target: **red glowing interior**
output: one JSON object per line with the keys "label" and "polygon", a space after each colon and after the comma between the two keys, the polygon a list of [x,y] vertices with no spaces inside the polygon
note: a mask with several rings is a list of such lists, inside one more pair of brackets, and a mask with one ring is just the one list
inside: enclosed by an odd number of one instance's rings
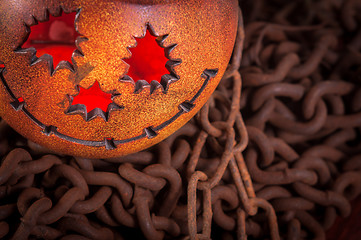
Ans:
{"label": "red glowing interior", "polygon": [[[37,51],[37,58],[45,54],[50,54],[53,58],[53,63],[56,67],[59,62],[64,60],[70,62],[72,54],[76,48],[75,41],[79,34],[75,31],[74,24],[76,13],[67,14],[63,13],[61,17],[54,17],[50,15],[48,21],[40,23],[31,27],[31,32],[27,40],[22,47],[25,48],[34,47]],[[134,81],[145,80],[150,83],[153,80],[160,82],[162,76],[169,73],[165,66],[168,60],[165,55],[164,48],[160,47],[155,38],[148,30],[144,38],[137,38],[137,46],[134,48],[130,48],[132,55],[130,59],[125,60],[130,66],[128,74]],[[110,103],[112,103],[111,94],[104,93],[100,88],[99,84],[97,81],[93,86],[88,89],[80,88],[79,94],[73,97],[72,105],[81,104],[85,105],[88,112],[98,108],[106,112]]]}
{"label": "red glowing interior", "polygon": [[130,59],[125,60],[130,66],[129,70],[127,75],[131,77],[135,82],[139,80],[145,80],[149,83],[153,80],[160,82],[162,76],[169,73],[165,66],[168,60],[165,55],[164,49],[158,45],[156,41],[156,37],[152,36],[148,30],[144,38],[137,38],[137,46],[134,48],[130,48],[132,55]]}
{"label": "red glowing interior", "polygon": [[87,112],[89,112],[95,109],[96,108],[100,108],[102,111],[107,112],[108,106],[113,102],[112,99],[112,95],[104,92],[100,89],[100,86],[98,82],[95,82],[89,89],[85,89],[81,87],[79,87],[79,94],[73,97],[72,105],[81,104],[86,106]]}
{"label": "red glowing interior", "polygon": [[22,47],[25,48],[34,47],[37,51],[37,58],[45,54],[50,54],[53,58],[53,62],[54,66],[57,66],[59,62],[63,60],[71,62],[71,58],[72,54],[76,48],[75,45],[75,40],[79,35],[76,31],[74,26],[74,22],[76,13],[72,13],[68,14],[63,13],[61,17],[54,17],[49,14],[49,21],[43,22],[39,22],[37,25],[31,26],[31,32],[27,40]]}

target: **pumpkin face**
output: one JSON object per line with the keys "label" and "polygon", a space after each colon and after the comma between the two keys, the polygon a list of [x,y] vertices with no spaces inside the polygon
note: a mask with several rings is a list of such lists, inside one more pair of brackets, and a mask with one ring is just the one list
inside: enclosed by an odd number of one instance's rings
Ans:
{"label": "pumpkin face", "polygon": [[110,158],[135,152],[154,145],[175,131],[191,119],[207,100],[218,84],[229,62],[236,36],[238,3],[234,0],[217,1],[209,0],[171,0],[167,1],[153,0],[92,0],[57,1],[53,0],[32,1],[26,0],[1,0],[0,8],[0,115],[17,131],[34,142],[61,153],[90,158]]}

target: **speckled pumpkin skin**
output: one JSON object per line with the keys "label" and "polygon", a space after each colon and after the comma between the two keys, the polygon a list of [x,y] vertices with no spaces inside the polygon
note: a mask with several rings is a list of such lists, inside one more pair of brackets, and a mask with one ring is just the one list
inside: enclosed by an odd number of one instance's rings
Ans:
{"label": "speckled pumpkin skin", "polygon": [[[236,35],[238,16],[238,2],[234,0],[167,0],[81,0],[67,1],[45,0],[0,0],[0,62],[6,66],[2,73],[4,82],[0,82],[0,116],[18,132],[27,138],[56,152],[89,158],[111,158],[136,152],[156,144],[177,130],[193,117],[206,102],[220,81],[231,56]],[[72,59],[73,71],[62,63],[52,72],[52,62],[46,57],[33,61],[33,51],[16,51],[22,44],[26,35],[26,27],[33,24],[33,16],[40,22],[46,20],[46,11],[55,16],[62,10],[67,13],[80,10],[75,26],[78,32],[87,39],[79,38],[76,43],[78,48],[83,54],[74,54]],[[169,35],[162,43],[166,47],[178,44],[170,54],[171,59],[181,59],[181,64],[173,68],[180,79],[170,83],[166,92],[164,88],[156,88],[152,94],[149,85],[135,94],[135,82],[119,81],[127,73],[129,66],[122,60],[132,56],[127,47],[134,46],[136,42],[135,38],[144,36],[147,24],[151,25],[156,36]],[[101,89],[105,92],[116,91],[121,94],[114,99],[115,104],[124,106],[124,110],[111,112],[108,122],[99,117],[87,122],[81,115],[68,115],[64,113],[69,106],[67,95],[77,95],[77,84],[86,89],[93,85],[95,81],[99,82]],[[194,107],[188,112],[180,112],[180,104],[195,98]],[[17,111],[10,105],[17,98],[22,98],[25,103],[24,108]],[[208,69],[218,69],[217,73],[204,86],[207,76],[203,72]],[[150,137],[144,129],[154,128],[156,135]],[[24,109],[42,124],[35,123],[23,109]],[[52,134],[51,126],[55,126],[57,134]],[[113,146],[110,150],[106,144]]]}

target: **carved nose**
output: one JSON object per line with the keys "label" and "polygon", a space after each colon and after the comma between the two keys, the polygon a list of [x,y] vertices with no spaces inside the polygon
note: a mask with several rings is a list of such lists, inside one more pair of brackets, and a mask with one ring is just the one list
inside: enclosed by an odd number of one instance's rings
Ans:
{"label": "carved nose", "polygon": [[66,113],[69,114],[78,114],[82,115],[85,120],[89,121],[99,116],[100,117],[107,121],[111,112],[114,111],[123,109],[123,106],[120,106],[113,102],[113,98],[117,95],[106,93],[102,91],[98,82],[95,82],[90,88],[86,89],[79,86],[79,93],[74,96],[69,96],[70,100],[70,105]]}

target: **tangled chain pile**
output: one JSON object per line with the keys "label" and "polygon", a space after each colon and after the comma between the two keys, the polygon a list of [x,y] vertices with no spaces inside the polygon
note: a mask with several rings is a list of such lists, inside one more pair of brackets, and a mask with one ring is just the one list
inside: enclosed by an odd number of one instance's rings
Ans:
{"label": "tangled chain pile", "polygon": [[333,223],[338,215],[347,216],[351,210],[349,202],[361,193],[361,145],[360,141],[361,113],[361,19],[356,13],[361,4],[358,0],[311,1],[254,0],[241,2],[249,9],[245,28],[246,32],[242,63],[241,59],[244,36],[240,27],[232,61],[217,91],[194,119],[166,140],[151,149],[124,157],[106,160],[77,158],[52,154],[17,135],[2,121],[0,126],[0,238],[25,239],[163,239],[266,239],[325,239],[325,232]]}
{"label": "tangled chain pile", "polygon": [[361,143],[360,139],[361,115],[361,14],[361,1],[356,0],[312,1],[274,1],[258,0],[253,2],[253,11],[248,17],[244,53],[241,70],[244,88],[241,108],[247,126],[250,142],[245,154],[245,160],[253,181],[257,196],[270,202],[276,211],[281,232],[288,239],[325,239],[325,231],[331,227],[338,215],[345,217],[349,215],[351,210],[349,201],[361,194]]}

